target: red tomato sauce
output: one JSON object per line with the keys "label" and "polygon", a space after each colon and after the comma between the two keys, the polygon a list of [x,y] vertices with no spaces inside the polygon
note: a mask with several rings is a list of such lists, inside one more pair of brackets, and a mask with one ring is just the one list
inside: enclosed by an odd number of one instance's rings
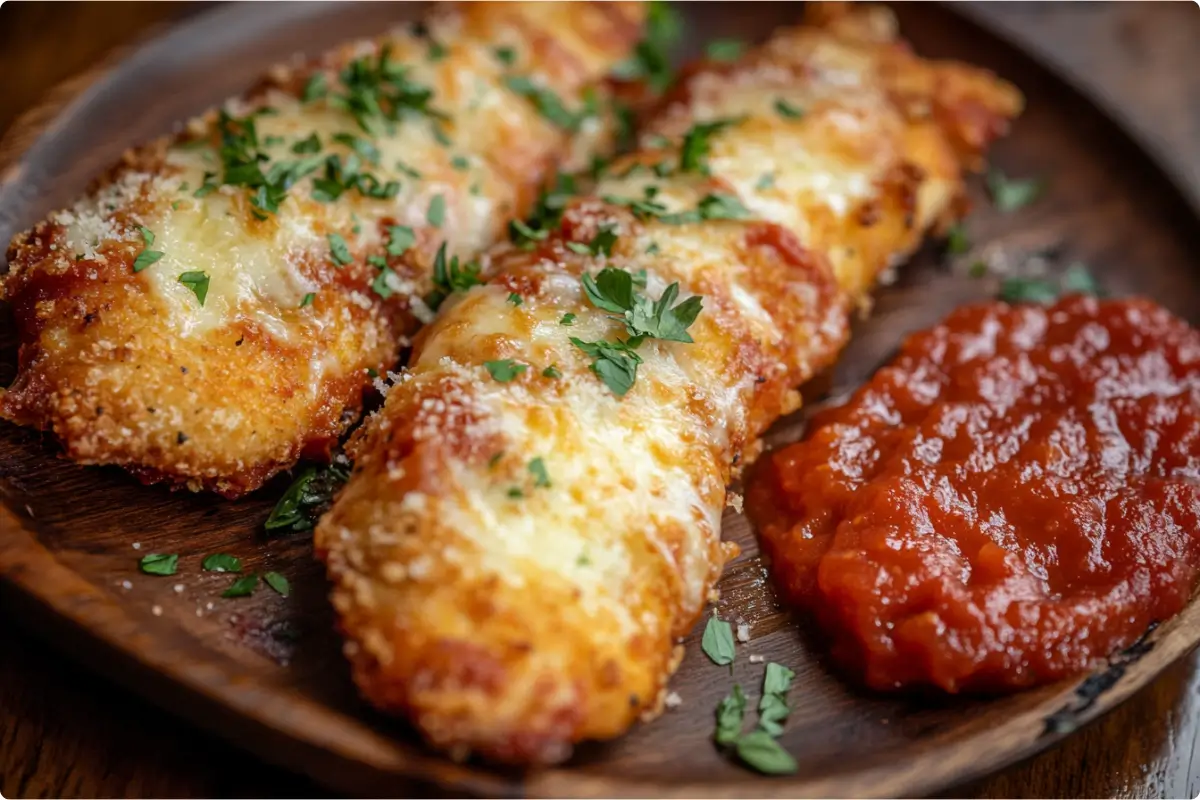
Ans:
{"label": "red tomato sauce", "polygon": [[1014,690],[1057,679],[1093,667],[1187,605],[1200,572],[1200,334],[1153,303],[1071,297],[1048,308],[997,303],[963,308],[933,329],[908,337],[898,356],[846,403],[815,416],[805,440],[765,458],[750,485],[748,504],[784,598],[814,612],[832,639],[834,657],[875,689],[933,685],[949,692]]}

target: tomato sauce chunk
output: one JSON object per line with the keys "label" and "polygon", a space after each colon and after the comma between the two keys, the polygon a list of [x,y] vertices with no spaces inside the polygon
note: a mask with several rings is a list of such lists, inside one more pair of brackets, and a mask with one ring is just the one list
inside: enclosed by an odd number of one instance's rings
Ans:
{"label": "tomato sauce chunk", "polygon": [[1064,677],[1096,665],[1186,606],[1200,571],[1200,333],[1153,303],[1071,297],[1049,307],[991,304],[961,308],[941,325],[908,338],[898,356],[845,404],[816,416],[806,438],[765,460],[751,484],[749,504],[785,598],[814,612],[832,639],[835,658],[877,690],[929,685],[950,692],[1015,690]]}

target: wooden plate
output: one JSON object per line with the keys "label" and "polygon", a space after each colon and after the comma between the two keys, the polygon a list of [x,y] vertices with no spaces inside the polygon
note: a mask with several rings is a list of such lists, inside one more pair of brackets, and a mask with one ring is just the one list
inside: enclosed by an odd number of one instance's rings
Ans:
{"label": "wooden plate", "polygon": [[[773,796],[914,795],[943,789],[1029,755],[1116,705],[1191,648],[1200,635],[1200,606],[1195,604],[1095,675],[1003,699],[901,699],[864,694],[839,681],[799,621],[777,609],[747,523],[730,509],[725,533],[745,548],[722,582],[721,616],[750,622],[753,641],[740,648],[733,676],[701,655],[696,632],[673,685],[684,704],[611,744],[586,746],[564,767],[524,775],[446,761],[424,749],[404,724],[376,715],[355,697],[333,628],[322,571],[311,558],[309,536],[264,539],[260,527],[286,479],[239,503],[142,487],[119,471],[78,467],[58,459],[54,445],[36,433],[0,424],[0,587],[22,618],[88,663],[178,713],[276,762],[346,792],[400,795],[437,785],[452,793],[567,795]],[[977,211],[967,225],[978,251],[949,263],[931,246],[901,270],[896,284],[880,290],[873,316],[861,324],[841,364],[811,395],[840,394],[866,378],[907,332],[934,323],[954,306],[995,294],[996,278],[970,278],[968,264],[982,255],[1022,270],[1084,261],[1111,294],[1145,293],[1195,323],[1200,312],[1200,278],[1193,266],[1200,239],[1195,211],[1144,153],[1090,103],[1043,68],[943,6],[907,3],[898,9],[905,33],[924,55],[957,57],[990,67],[1019,85],[1027,94],[1029,109],[993,160],[1010,175],[1048,177],[1049,190],[1037,204],[1005,216],[991,209],[976,185]],[[298,50],[313,51],[350,36],[375,32],[416,10],[388,5],[246,4],[211,11],[137,51],[50,120],[41,136],[0,186],[0,240],[71,199],[128,144],[168,130],[172,123],[248,85],[262,68]],[[800,761],[799,774],[781,779],[759,777],[723,759],[710,744],[714,708],[733,680],[757,688],[763,668],[744,657],[751,652],[792,666],[798,673],[784,746]],[[758,38],[796,17],[794,4],[689,6],[691,50],[712,36]],[[237,554],[252,569],[281,571],[294,586],[287,600],[263,588],[249,599],[220,599],[230,577],[199,571],[200,558],[217,550]],[[137,559],[149,552],[181,553],[179,575],[162,579],[138,573]],[[779,423],[769,437],[772,445],[798,437],[804,414]]]}

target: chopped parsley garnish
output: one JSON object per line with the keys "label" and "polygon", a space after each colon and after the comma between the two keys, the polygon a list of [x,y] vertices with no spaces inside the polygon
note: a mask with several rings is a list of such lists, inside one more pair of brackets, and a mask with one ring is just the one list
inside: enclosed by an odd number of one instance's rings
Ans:
{"label": "chopped parsley garnish", "polygon": [[581,279],[584,291],[590,302],[598,308],[621,315],[630,336],[638,340],[630,342],[634,348],[642,339],[649,338],[689,343],[694,341],[687,331],[702,309],[702,297],[693,296],[672,307],[679,290],[678,282],[667,287],[657,302],[634,292],[634,276],[625,270],[609,267],[601,271],[594,279],[586,273]]}
{"label": "chopped parsley garnish", "polygon": [[630,338],[626,340],[588,342],[572,337],[572,343],[593,359],[591,368],[618,397],[623,397],[635,383],[637,368],[642,361],[634,351],[648,338],[689,343],[694,341],[687,331],[702,309],[702,299],[696,295],[672,307],[680,289],[677,282],[667,287],[657,302],[633,290],[638,284],[634,275],[622,269],[607,267],[594,277],[585,273],[581,279],[585,295],[595,307],[618,315],[624,323]]}
{"label": "chopped parsley garnish", "polygon": [[368,258],[368,263],[378,268],[380,271],[372,281],[371,288],[380,298],[385,300],[391,297],[395,292],[388,277],[396,274],[389,267],[385,259],[379,256],[372,256]]}
{"label": "chopped parsley garnish", "polygon": [[279,532],[300,532],[313,529],[317,519],[329,506],[336,491],[348,480],[350,473],[349,463],[344,456],[338,455],[331,464],[322,467],[312,466],[306,468],[300,473],[277,503],[264,525],[268,533]]}
{"label": "chopped parsley garnish", "polygon": [[455,169],[460,171],[464,171],[470,168],[470,160],[463,156],[459,155],[453,157],[450,162],[451,166]]}
{"label": "chopped parsley garnish", "polygon": [[330,246],[330,256],[332,261],[339,266],[343,266],[352,263],[353,258],[345,239],[339,234],[335,232],[327,235]]}
{"label": "chopped parsley garnish", "polygon": [[717,743],[723,745],[733,744],[740,737],[744,721],[746,706],[746,699],[739,684],[734,684],[732,691],[719,704],[716,711],[717,723],[714,738]]}
{"label": "chopped parsley garnish", "polygon": [[440,228],[444,222],[445,216],[445,200],[443,195],[439,194],[433,197],[430,202],[427,211],[426,218],[428,223],[436,228]]}
{"label": "chopped parsley garnish", "polygon": [[518,307],[523,304],[523,299],[519,294],[515,292],[511,292],[507,298],[507,302],[513,305]]}
{"label": "chopped parsley garnish", "polygon": [[735,750],[740,760],[748,766],[765,774],[790,774],[796,772],[798,766],[794,758],[784,750],[780,744],[767,731],[759,729],[741,736],[737,739]]}
{"label": "chopped parsley garnish", "polygon": [[203,176],[202,185],[193,193],[193,197],[199,199],[206,196],[218,188],[218,184],[212,180],[216,177],[215,173],[209,172],[205,172]]}
{"label": "chopped parsley garnish", "polygon": [[554,185],[542,191],[529,217],[525,221],[513,220],[509,227],[510,240],[515,244],[526,249],[532,249],[538,241],[545,240],[549,234],[550,229],[558,225],[567,204],[577,191],[574,176],[559,172],[556,176]]}
{"label": "chopped parsley garnish", "polygon": [[388,240],[386,248],[388,254],[394,256],[401,256],[415,243],[416,239],[414,231],[410,227],[406,226],[393,225],[388,227]]}
{"label": "chopped parsley garnish", "polygon": [[646,254],[656,254],[660,252],[660,248],[657,242],[652,241],[647,247],[645,251]]}
{"label": "chopped parsley garnish", "polygon": [[524,492],[521,488],[517,487],[512,487],[507,490],[507,497],[511,499],[521,499],[525,496]]}
{"label": "chopped parsley garnish", "polygon": [[283,144],[285,141],[284,137],[276,135],[269,135],[264,138],[264,145],[267,147],[277,146]]}
{"label": "chopped parsley garnish", "polygon": [[576,319],[576,314],[568,312],[563,315],[560,319],[559,324],[565,326],[569,326],[573,325]]}
{"label": "chopped parsley garnish", "polygon": [[557,379],[562,377],[561,371],[557,369],[556,365],[552,365],[546,368],[541,372],[542,376],[551,379]]}
{"label": "chopped parsley garnish", "polygon": [[165,254],[161,251],[143,250],[134,260],[132,268],[133,272],[137,273],[151,266],[162,258]]}
{"label": "chopped parsley garnish", "polygon": [[1031,204],[1040,197],[1045,187],[1044,181],[1036,179],[1027,179],[1023,180],[1011,179],[1006,176],[999,170],[992,170],[987,176],[987,184],[994,206],[1002,212],[1010,212]]}
{"label": "chopped parsley garnish", "polygon": [[667,224],[684,224],[717,219],[744,219],[751,216],[751,212],[734,196],[722,193],[710,193],[700,200],[697,208],[685,211],[668,213],[665,205],[654,199],[657,194],[657,187],[647,185],[642,199],[605,195],[601,199],[611,204],[625,206],[639,219],[656,219]]}
{"label": "chopped parsley garnish", "polygon": [[431,40],[428,46],[427,55],[428,62],[437,62],[445,58],[449,51],[443,44],[435,40]]}
{"label": "chopped parsley garnish", "polygon": [[204,306],[210,282],[209,276],[204,271],[188,271],[181,274],[178,278],[178,282],[183,284],[193,292],[202,307]]}
{"label": "chopped parsley garnish", "polygon": [[745,50],[745,43],[739,40],[731,39],[717,39],[709,42],[706,46],[705,52],[707,57],[712,60],[725,62],[737,60]]}
{"label": "chopped parsley garnish", "polygon": [[301,97],[302,101],[306,103],[311,102],[326,97],[328,93],[328,87],[325,74],[322,72],[315,72],[310,76],[305,85]]}
{"label": "chopped parsley garnish", "polygon": [[965,229],[962,223],[958,223],[948,230],[946,242],[946,251],[950,254],[958,255],[969,252],[971,245]]}
{"label": "chopped parsley garnish", "polygon": [[569,110],[558,95],[548,88],[538,85],[526,76],[509,75],[504,78],[505,85],[514,92],[530,100],[541,115],[553,124],[564,130],[572,132],[577,131],[584,120],[596,114],[595,104],[585,104],[584,108],[577,112]]}
{"label": "chopped parsley garnish", "polygon": [[201,566],[204,571],[222,572],[239,573],[242,569],[241,561],[237,557],[223,553],[214,553],[205,557]]}
{"label": "chopped parsley garnish", "polygon": [[702,649],[709,658],[716,664],[720,666],[732,664],[735,656],[735,647],[732,626],[727,622],[715,616],[711,616],[708,621],[702,639]]}
{"label": "chopped parsley garnish", "polygon": [[498,46],[493,49],[493,54],[499,62],[509,67],[516,62],[516,53],[513,47],[505,46]]}
{"label": "chopped parsley garnish", "polygon": [[671,4],[662,0],[655,0],[648,4],[644,37],[636,46],[635,55],[615,66],[613,73],[616,77],[626,80],[645,80],[654,92],[660,92],[670,84],[672,77],[669,60],[669,52],[682,33],[683,25],[681,17]]}
{"label": "chopped parsley garnish", "polygon": [[156,238],[154,233],[146,227],[139,227],[139,230],[142,236],[144,242],[147,247],[152,246],[154,243]]}
{"label": "chopped parsley garnish", "polygon": [[403,162],[398,160],[395,164],[396,170],[414,179],[419,179],[422,177],[420,172]]}
{"label": "chopped parsley garnish", "polygon": [[270,571],[263,574],[263,580],[269,587],[285,598],[289,596],[290,592],[290,585],[288,581],[284,576],[277,572]]}
{"label": "chopped parsley garnish", "polygon": [[331,92],[328,97],[330,105],[348,112],[366,134],[376,136],[393,131],[396,123],[411,115],[423,116],[436,120],[445,116],[431,107],[433,90],[408,79],[408,67],[390,61],[390,47],[385,45],[374,59],[369,55],[352,61],[342,70],[339,77],[344,88],[344,92]]}
{"label": "chopped parsley garnish", "polygon": [[301,302],[299,307],[302,308],[306,307],[312,304],[315,298],[315,293],[310,292],[305,294]]}
{"label": "chopped parsley garnish", "polygon": [[582,255],[611,256],[612,248],[618,238],[615,226],[609,225],[603,225],[589,243],[568,242],[566,246],[574,252]]}
{"label": "chopped parsley garnish", "polygon": [[381,157],[379,149],[369,140],[346,133],[338,133],[333,136],[333,140],[349,148],[371,164],[378,165]]}
{"label": "chopped parsley garnish", "polygon": [[572,336],[570,342],[594,360],[590,368],[618,398],[623,397],[632,387],[636,379],[637,366],[643,361],[628,343],[623,341],[610,342],[606,341],[587,342]]}
{"label": "chopped parsley garnish", "polygon": [[711,148],[710,140],[715,134],[728,127],[741,123],[745,118],[726,118],[693,125],[685,135],[681,146],[679,167],[681,172],[694,172],[702,174],[708,174],[707,156]]}
{"label": "chopped parsley garnish", "polygon": [[146,574],[161,576],[168,576],[176,574],[179,556],[175,554],[147,554],[139,560],[139,569]]}
{"label": "chopped parsley garnish", "polygon": [[800,107],[793,105],[783,98],[777,98],[774,104],[774,110],[782,117],[788,119],[799,119],[805,117],[805,111]]}
{"label": "chopped parsley garnish", "polygon": [[432,281],[434,289],[425,297],[425,304],[435,311],[449,295],[458,291],[465,291],[472,286],[482,284],[479,278],[480,266],[472,262],[460,265],[457,255],[447,261],[446,251],[447,245],[444,241],[435,255]]}
{"label": "chopped parsley garnish", "polygon": [[763,693],[758,707],[759,715],[759,727],[772,736],[780,736],[783,731],[783,723],[790,711],[786,696],[795,674],[792,670],[777,663],[772,662],[767,664],[763,687]]}
{"label": "chopped parsley garnish", "polygon": [[453,141],[442,125],[438,122],[434,121],[431,125],[432,134],[436,142],[443,147],[449,147],[453,145]]}
{"label": "chopped parsley garnish", "polygon": [[485,361],[484,365],[487,370],[493,379],[501,383],[506,383],[512,381],[518,376],[524,373],[528,369],[527,365],[518,363],[511,359],[505,359],[496,361]]}
{"label": "chopped parsley garnish", "polygon": [[552,485],[543,458],[537,456],[528,463],[527,468],[530,474],[534,476],[536,488],[548,488]]}
{"label": "chopped parsley garnish", "polygon": [[222,598],[234,598],[247,597],[252,595],[258,584],[258,577],[257,573],[252,573],[238,579],[225,590],[221,595]]}
{"label": "chopped parsley garnish", "polygon": [[759,191],[763,191],[774,187],[775,183],[775,177],[774,173],[765,173],[759,177],[759,178],[755,185],[755,189]]}
{"label": "chopped parsley garnish", "polygon": [[1052,304],[1062,295],[1074,294],[1103,295],[1101,287],[1083,264],[1076,263],[1068,267],[1060,277],[1031,278],[1027,277],[1009,277],[1002,282],[998,298],[1007,303],[1029,303]]}
{"label": "chopped parsley garnish", "polygon": [[298,141],[294,143],[291,149],[294,154],[314,154],[321,151],[321,143],[317,133],[314,131],[306,138]]}
{"label": "chopped parsley garnish", "polygon": [[493,470],[505,453],[504,451],[500,451],[490,456],[488,463],[488,468]]}
{"label": "chopped parsley garnish", "polygon": [[1060,283],[1063,292],[1068,294],[1073,293],[1087,294],[1097,296],[1102,296],[1104,292],[1101,286],[1084,264],[1077,262],[1068,266]]}
{"label": "chopped parsley garnish", "polygon": [[971,264],[968,271],[969,276],[973,278],[984,278],[988,273],[988,267],[986,263],[980,259]]}

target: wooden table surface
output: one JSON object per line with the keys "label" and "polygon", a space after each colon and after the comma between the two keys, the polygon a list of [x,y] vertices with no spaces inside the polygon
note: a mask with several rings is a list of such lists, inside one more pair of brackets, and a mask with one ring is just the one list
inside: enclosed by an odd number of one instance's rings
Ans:
{"label": "wooden table surface", "polygon": [[[133,797],[320,796],[327,793],[303,777],[271,767],[173,718],[169,709],[157,708],[91,674],[86,666],[66,661],[48,644],[30,635],[0,608],[0,793],[7,797],[129,796]],[[1122,119],[1140,141],[1166,165],[1192,199],[1200,202],[1200,7],[1187,3],[1061,3],[972,5],[969,12],[988,19],[1060,69]],[[1045,753],[987,779],[951,790],[954,797],[1197,797],[1200,793],[1200,651],[1181,661],[1119,709]],[[0,134],[51,87],[86,69],[158,23],[199,9],[188,4],[9,2],[0,8]]]}

